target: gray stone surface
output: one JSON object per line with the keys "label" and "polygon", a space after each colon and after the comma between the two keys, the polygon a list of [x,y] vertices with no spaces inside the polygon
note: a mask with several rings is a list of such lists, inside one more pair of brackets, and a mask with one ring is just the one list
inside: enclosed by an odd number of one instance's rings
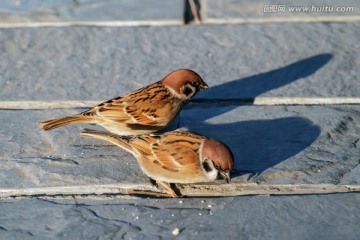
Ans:
{"label": "gray stone surface", "polygon": [[[105,100],[154,82],[176,68],[191,68],[199,72],[211,87],[208,91],[200,93],[179,115],[178,125],[222,140],[230,146],[236,158],[233,174],[234,182],[282,183],[305,183],[360,184],[360,106],[239,106],[239,99],[261,96],[360,96],[359,23],[331,24],[261,24],[210,26],[117,28],[87,28],[83,27],[0,29],[0,100]],[[0,239],[173,239],[172,230],[179,228],[179,239],[359,239],[360,193],[302,196],[259,196],[212,198],[162,199],[130,197],[126,199],[114,196],[86,196],[67,201],[60,196],[51,200],[38,197],[0,200]],[[82,109],[55,110],[0,111],[0,188],[19,188],[100,184],[111,184],[121,182],[143,183],[149,180],[139,169],[133,157],[117,147],[98,140],[78,137],[79,132],[85,125],[70,126],[49,132],[42,132],[35,122],[46,119],[76,113]],[[86,16],[89,9],[73,8],[74,12],[66,16]],[[56,1],[39,1],[32,4],[44,4],[44,8],[57,9]],[[93,6],[97,2],[77,1],[81,5]],[[33,10],[29,4],[29,15],[24,14],[24,19],[31,19]]]}
{"label": "gray stone surface", "polygon": [[190,109],[181,113],[180,126],[185,126],[194,131],[223,140],[232,150],[236,158],[234,176],[239,176],[239,181],[243,181],[245,176],[258,183],[309,183],[360,184],[360,179],[357,174],[360,163],[360,149],[355,146],[355,142],[360,138],[360,107],[326,107],[316,106],[308,107],[298,106],[286,107],[282,106],[274,107],[266,107],[232,106],[217,108],[210,105],[206,108],[200,109]]}
{"label": "gray stone surface", "polygon": [[360,43],[360,23],[334,24],[262,24],[215,26],[112,28],[85,28],[81,27],[53,28],[0,29],[0,47],[2,51],[0,65],[0,100],[105,100],[159,80],[171,71],[178,68],[192,68],[201,74],[210,87],[209,91],[201,93],[196,98],[227,99],[262,96],[359,96],[360,92]]}
{"label": "gray stone surface", "polygon": [[259,196],[219,198],[196,198],[179,200],[175,199],[144,199],[97,201],[82,200],[74,201],[49,201],[37,199],[5,200],[0,202],[0,239],[173,239],[172,231],[177,228],[181,231],[175,239],[300,239],[304,240],[317,239],[339,239],[357,240],[360,235],[360,193],[354,194],[317,195],[303,196],[279,196],[275,197]]}
{"label": "gray stone surface", "polygon": [[[328,1],[329,0],[304,0],[300,1],[294,0],[283,1],[279,0],[254,0],[256,1],[248,0],[224,0],[220,1],[216,0],[203,0],[203,5],[202,12],[204,23],[210,18],[221,19],[244,18],[242,19],[257,18],[268,18],[291,17],[295,18],[304,17],[311,17],[328,16],[332,17],[341,16],[355,16],[360,14],[360,2],[356,0]],[[283,5],[284,10],[281,9]]]}
{"label": "gray stone surface", "polygon": [[[120,182],[143,182],[148,180],[141,172],[136,163],[129,154],[113,147],[102,142],[97,142],[97,146],[94,146],[95,142],[80,138],[79,134],[81,126],[72,126],[68,128],[64,128],[51,132],[44,132],[37,126],[36,122],[54,115],[60,116],[75,113],[75,110],[59,111],[1,111],[1,138],[2,142],[0,152],[2,152],[1,162],[2,168],[0,184],[1,187],[21,188],[41,186],[67,186],[93,184],[104,184]],[[26,123],[23,119],[27,119]]]}
{"label": "gray stone surface", "polygon": [[53,0],[49,1],[43,0],[19,1],[21,0],[6,0],[0,2],[0,22],[12,23],[31,22],[50,22],[73,21],[132,21],[141,20],[145,21],[160,20],[176,20],[183,21],[184,4],[183,0],[174,0],[170,1],[162,0],[108,0],[104,1],[98,0],[65,0],[67,1]]}
{"label": "gray stone surface", "polygon": [[[355,143],[360,137],[360,106],[322,107],[304,107],[298,106],[286,107],[236,106],[218,107],[203,103],[202,107],[190,106],[180,114],[179,127],[186,127],[191,130],[212,137],[220,139],[230,146],[235,156],[234,182],[283,183],[322,183],[345,184],[360,184],[359,165],[360,150]],[[2,152],[0,174],[0,188],[14,188],[52,186],[65,186],[99,184],[109,184],[119,182],[148,182],[148,178],[140,171],[135,159],[131,155],[117,147],[99,140],[78,137],[80,130],[90,125],[76,125],[65,127],[49,132],[42,131],[35,122],[53,117],[58,117],[79,112],[75,110],[11,111],[2,110],[0,117],[1,141],[0,152]]]}

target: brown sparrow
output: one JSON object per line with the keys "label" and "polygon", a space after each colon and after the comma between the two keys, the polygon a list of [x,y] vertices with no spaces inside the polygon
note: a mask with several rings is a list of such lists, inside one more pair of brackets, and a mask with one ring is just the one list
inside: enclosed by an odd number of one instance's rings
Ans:
{"label": "brown sparrow", "polygon": [[201,89],[208,89],[207,85],[196,72],[188,69],[180,69],[170,73],[160,81],[140,89],[102,103],[84,112],[72,116],[44,121],[39,123],[45,131],[50,130],[70,124],[81,123],[97,124],[116,134],[123,135],[134,135],[154,132],[165,127],[172,121],[179,111],[182,105],[189,100]]}
{"label": "brown sparrow", "polygon": [[177,197],[179,196],[171,187],[170,183],[187,183],[210,182],[223,177],[229,184],[230,180],[230,172],[233,166],[233,156],[230,149],[223,143],[215,139],[206,137],[192,132],[177,130],[160,134],[148,134],[133,136],[121,136],[107,132],[85,129],[81,132],[81,136],[87,136],[108,141],[124,149],[129,152],[136,158],[141,169],[150,179],[163,186],[172,197]]}

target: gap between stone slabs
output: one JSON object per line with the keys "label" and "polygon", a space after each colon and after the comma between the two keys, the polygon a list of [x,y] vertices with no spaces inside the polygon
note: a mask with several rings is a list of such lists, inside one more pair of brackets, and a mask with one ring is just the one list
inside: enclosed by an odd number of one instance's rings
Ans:
{"label": "gap between stone slabs", "polygon": [[208,18],[202,22],[205,25],[212,25],[235,24],[248,24],[259,23],[263,24],[270,23],[337,23],[356,22],[360,21],[360,16],[353,15],[355,16],[324,16],[312,17],[308,16],[300,17],[282,17],[260,18]]}
{"label": "gap between stone slabs", "polygon": [[152,26],[180,26],[184,24],[182,20],[174,20],[168,19],[170,20],[154,20],[148,21],[150,20],[118,21],[73,21],[51,22],[25,22],[5,23],[7,22],[0,23],[0,28],[24,28],[47,27],[69,27],[74,26],[97,27],[129,27]]}
{"label": "gap between stone slabs", "polygon": [[[204,103],[208,102],[212,104],[215,103],[220,103],[242,105],[268,106],[287,105],[341,105],[360,104],[360,97],[255,97],[257,98],[231,99],[194,99],[189,103]],[[92,107],[102,102],[101,100],[97,101],[89,100],[68,100],[64,101],[0,101],[0,110],[31,110],[54,109],[79,108],[87,108]]]}
{"label": "gap between stone slabs", "polygon": [[[48,27],[71,27],[75,26],[96,27],[131,27],[154,26],[180,26],[184,25],[183,20],[138,20],[134,21],[73,21],[51,22],[25,22],[5,23],[7,22],[0,23],[0,28],[25,28]],[[257,23],[261,24],[288,23],[335,23],[360,22],[360,16],[338,16],[326,17],[328,16],[311,17],[307,16],[303,17],[282,17],[260,18],[233,18],[225,19],[210,18],[195,24],[202,25],[213,25],[236,24],[252,24]]]}
{"label": "gap between stone slabs", "polygon": [[[267,184],[245,183],[232,183],[230,184],[192,184],[180,185],[181,192],[184,197],[207,197],[255,195],[292,195],[315,194],[328,194],[337,193],[360,192],[360,185],[345,185],[323,184]],[[0,189],[0,199],[23,197],[56,197],[60,195],[63,196],[104,195],[132,194],[143,195],[148,195],[158,197],[170,197],[165,193],[161,192],[152,185],[144,184],[120,183],[119,184],[101,185],[76,186],[50,187],[19,189]]]}

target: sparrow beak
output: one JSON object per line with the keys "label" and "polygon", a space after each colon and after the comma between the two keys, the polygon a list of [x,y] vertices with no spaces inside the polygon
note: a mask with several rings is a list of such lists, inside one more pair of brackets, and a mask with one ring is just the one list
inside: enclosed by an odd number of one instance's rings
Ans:
{"label": "sparrow beak", "polygon": [[230,183],[231,181],[230,175],[230,171],[221,171],[220,169],[219,174],[222,178],[226,180],[227,183]]}
{"label": "sparrow beak", "polygon": [[208,90],[207,89],[209,88],[207,84],[204,82],[202,82],[201,86],[200,84],[200,89]]}

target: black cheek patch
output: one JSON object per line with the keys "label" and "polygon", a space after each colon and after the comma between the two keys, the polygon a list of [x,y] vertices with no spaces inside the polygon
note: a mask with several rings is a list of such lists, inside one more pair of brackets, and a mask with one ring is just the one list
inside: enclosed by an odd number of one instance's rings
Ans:
{"label": "black cheek patch", "polygon": [[202,164],[202,165],[206,172],[211,172],[213,170],[210,165],[209,166],[208,160],[205,160]]}
{"label": "black cheek patch", "polygon": [[188,96],[193,93],[193,89],[189,87],[187,87],[185,86],[182,91],[184,95],[185,94],[187,96]]}

